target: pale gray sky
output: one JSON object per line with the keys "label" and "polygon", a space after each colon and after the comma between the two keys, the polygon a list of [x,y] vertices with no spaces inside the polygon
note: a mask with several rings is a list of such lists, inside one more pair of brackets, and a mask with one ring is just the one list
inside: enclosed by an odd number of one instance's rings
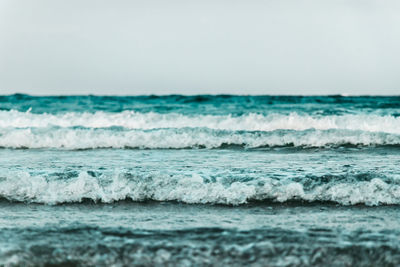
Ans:
{"label": "pale gray sky", "polygon": [[125,1],[121,0],[0,0],[0,95],[18,92],[36,94],[162,94],[176,93],[187,94],[212,93],[251,94],[400,94],[400,1],[395,0],[161,0]]}

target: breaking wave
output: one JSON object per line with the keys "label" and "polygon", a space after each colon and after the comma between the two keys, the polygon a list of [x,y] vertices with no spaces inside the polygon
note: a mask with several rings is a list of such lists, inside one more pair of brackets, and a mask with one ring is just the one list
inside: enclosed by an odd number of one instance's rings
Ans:
{"label": "breaking wave", "polygon": [[316,129],[320,130],[335,129],[357,130],[373,132],[382,132],[400,134],[400,117],[396,117],[388,115],[384,116],[361,114],[363,115],[321,116],[317,117],[308,115],[301,115],[294,113],[287,115],[275,113],[268,115],[253,113],[240,116],[224,115],[205,115],[189,116],[177,113],[171,113],[163,114],[151,112],[147,113],[139,113],[132,111],[126,111],[118,113],[108,113],[99,111],[94,113],[79,113],[73,112],[62,114],[37,114],[12,110],[13,111],[0,111],[0,128],[9,128],[50,127],[54,126],[63,127],[79,127],[94,128],[121,127],[128,129],[140,129],[144,130],[164,128],[205,128],[221,130],[244,131],[270,131],[282,129],[291,130],[299,130]]}
{"label": "breaking wave", "polygon": [[366,132],[354,130],[317,130],[313,129],[301,131],[287,130],[277,130],[269,132],[255,131],[238,131],[216,130],[205,128],[192,128],[145,130],[103,129],[71,128],[50,128],[36,129],[28,128],[26,129],[15,129],[11,131],[0,129],[0,147],[7,148],[49,148],[72,149],[119,148],[150,149],[173,149],[196,148],[227,148],[231,147],[240,148],[297,147],[329,147],[333,148],[344,146],[400,146],[400,135],[377,132]]}
{"label": "breaking wave", "polygon": [[364,115],[322,116],[318,117],[293,113],[289,115],[277,114],[263,115],[254,113],[240,116],[223,115],[204,115],[190,116],[174,113],[165,114],[153,113],[139,113],[132,111],[113,113],[98,112],[92,113],[38,114],[33,114],[29,112],[9,111],[0,111],[0,147],[7,148],[54,148],[77,149],[112,148],[160,148],[164,149],[173,148],[217,148],[233,146],[248,148],[285,146],[305,147],[334,147],[350,145],[359,146],[395,146],[400,145],[400,117],[371,115]]}
{"label": "breaking wave", "polygon": [[245,181],[230,180],[223,177],[212,179],[195,174],[187,175],[182,174],[170,175],[159,173],[137,175],[129,172],[101,173],[90,171],[83,171],[61,174],[61,177],[48,176],[41,174],[34,175],[22,171],[3,175],[0,179],[0,197],[13,201],[52,204],[81,202],[87,200],[106,203],[124,200],[141,201],[151,200],[158,201],[175,201],[194,204],[213,204],[236,205],[244,204],[250,201],[274,201],[278,202],[295,201],[325,201],[334,202],[344,205],[366,204],[364,205],[400,204],[400,182],[394,178],[382,177],[375,177],[368,175],[364,175],[337,177],[333,176],[313,177],[303,177],[299,179],[293,179],[279,180],[266,177]]}

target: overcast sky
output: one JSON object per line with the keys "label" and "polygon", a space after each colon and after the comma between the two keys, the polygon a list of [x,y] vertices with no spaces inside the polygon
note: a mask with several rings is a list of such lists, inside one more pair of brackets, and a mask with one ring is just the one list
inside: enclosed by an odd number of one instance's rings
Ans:
{"label": "overcast sky", "polygon": [[396,0],[220,0],[145,0],[141,1],[115,0],[0,0],[0,95],[18,92],[33,94],[165,94],[173,93],[190,94],[206,93],[263,94],[400,94],[400,1]]}

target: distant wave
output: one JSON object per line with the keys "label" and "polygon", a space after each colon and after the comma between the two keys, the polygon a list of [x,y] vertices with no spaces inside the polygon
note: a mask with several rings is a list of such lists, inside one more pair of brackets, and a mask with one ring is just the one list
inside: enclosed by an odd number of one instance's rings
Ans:
{"label": "distant wave", "polygon": [[48,176],[42,174],[32,175],[27,172],[20,171],[2,174],[0,181],[0,197],[13,201],[18,201],[51,204],[81,202],[85,200],[90,200],[107,203],[129,199],[135,201],[153,200],[158,201],[175,201],[196,204],[215,204],[238,205],[253,201],[261,201],[265,200],[283,202],[297,200],[312,202],[317,201],[329,201],[345,205],[366,204],[364,205],[400,204],[400,185],[395,178],[385,177],[378,177],[368,174],[355,175],[349,174],[341,177],[329,176],[302,177],[298,179],[279,180],[263,177],[247,181],[231,181],[223,179],[210,180],[197,174],[184,174],[168,175],[157,173],[143,175],[127,172],[101,173],[90,171],[80,171],[62,174],[58,173],[59,178]]}
{"label": "distant wave", "polygon": [[132,111],[127,111],[119,113],[106,113],[102,112],[90,113],[68,113],[55,115],[49,114],[32,114],[28,112],[8,111],[0,111],[0,147],[7,148],[53,148],[76,149],[117,148],[179,149],[184,148],[219,148],[238,147],[249,148],[272,147],[329,147],[352,146],[400,146],[400,117],[371,115],[316,116],[302,115],[295,113],[289,115],[275,114],[266,115],[250,114],[239,116],[226,115],[222,116],[203,115],[191,116],[173,113],[166,114],[152,113],[139,113]]}
{"label": "distant wave", "polygon": [[32,113],[49,113],[53,114],[69,112],[93,112],[97,111],[114,112],[120,112],[126,110],[134,110],[142,112],[155,112],[166,113],[175,112],[185,114],[199,113],[204,114],[241,114],[251,112],[261,112],[276,111],[285,113],[295,111],[310,114],[338,115],[360,113],[373,113],[388,114],[399,116],[400,96],[342,96],[338,95],[324,96],[296,96],[262,95],[258,96],[242,95],[194,95],[190,96],[176,95],[168,95],[158,96],[154,95],[140,96],[98,96],[92,95],[82,96],[33,96],[17,94],[5,96],[0,95],[0,110],[13,110],[24,111],[31,109]]}

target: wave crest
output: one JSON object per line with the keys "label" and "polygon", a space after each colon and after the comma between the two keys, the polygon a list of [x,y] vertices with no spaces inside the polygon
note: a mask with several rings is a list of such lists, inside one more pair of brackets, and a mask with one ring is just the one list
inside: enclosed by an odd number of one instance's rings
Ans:
{"label": "wave crest", "polygon": [[73,112],[62,114],[35,114],[28,112],[13,111],[0,111],[0,128],[26,128],[73,127],[97,128],[120,127],[128,129],[140,129],[144,130],[166,128],[206,128],[220,130],[243,131],[257,131],[292,130],[300,131],[309,129],[326,130],[330,129],[357,130],[372,132],[383,132],[396,134],[400,134],[400,117],[396,117],[389,115],[385,116],[361,114],[359,115],[343,115],[319,116],[301,115],[294,113],[287,115],[274,113],[269,115],[265,115],[253,113],[240,116],[224,115],[203,115],[191,116],[175,113],[171,113],[163,114],[151,112],[147,113],[140,113],[133,111],[125,111],[118,113],[108,113],[99,111],[94,113],[79,113]]}
{"label": "wave crest", "polygon": [[77,128],[55,128],[29,129],[14,129],[10,131],[0,129],[0,147],[7,148],[42,148],[75,149],[120,148],[149,149],[174,149],[197,148],[248,148],[299,147],[328,147],[332,148],[346,146],[400,146],[400,135],[383,133],[343,130],[317,130],[313,129],[304,131],[282,130],[277,130],[269,132],[263,132],[214,130],[205,128],[162,129],[152,130],[97,129]]}
{"label": "wave crest", "polygon": [[141,148],[160,149],[201,148],[224,148],[232,146],[237,147],[251,148],[284,146],[305,147],[372,146],[395,146],[400,145],[400,117],[369,115],[358,115],[326,116],[316,117],[294,113],[289,115],[277,114],[263,115],[254,113],[240,116],[223,115],[225,116],[204,115],[190,116],[174,113],[165,114],[153,113],[139,113],[132,111],[126,111],[119,113],[109,113],[101,112],[91,113],[39,114],[32,114],[28,112],[8,111],[0,111],[0,147],[9,148],[54,148],[77,149],[112,148]]}
{"label": "wave crest", "polygon": [[347,181],[333,179],[325,183],[315,183],[311,186],[306,184],[313,180],[302,178],[302,182],[291,180],[278,180],[265,177],[247,181],[234,181],[228,182],[224,179],[210,180],[197,174],[185,175],[167,175],[160,173],[142,176],[134,175],[128,172],[122,172],[110,174],[96,174],[95,172],[81,171],[73,177],[60,179],[53,179],[39,175],[31,175],[26,172],[12,173],[0,179],[0,196],[11,201],[18,201],[51,204],[80,202],[87,199],[99,202],[109,203],[127,199],[135,201],[153,200],[158,201],[175,201],[194,204],[214,204],[237,205],[244,204],[250,201],[261,201],[265,200],[283,202],[295,200],[308,201],[329,201],[345,205],[366,204],[364,205],[400,204],[400,184],[377,177],[355,182],[352,178]]}

